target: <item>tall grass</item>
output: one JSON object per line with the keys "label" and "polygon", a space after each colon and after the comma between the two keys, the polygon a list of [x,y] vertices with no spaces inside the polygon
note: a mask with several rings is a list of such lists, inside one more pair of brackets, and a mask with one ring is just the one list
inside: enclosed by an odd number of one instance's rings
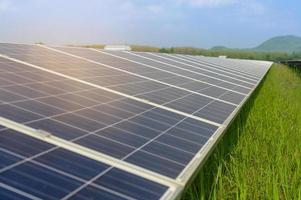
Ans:
{"label": "tall grass", "polygon": [[282,65],[273,65],[262,84],[255,92],[230,127],[190,187],[189,186],[183,196],[184,200],[219,199],[301,199],[301,79],[299,74],[287,67]]}

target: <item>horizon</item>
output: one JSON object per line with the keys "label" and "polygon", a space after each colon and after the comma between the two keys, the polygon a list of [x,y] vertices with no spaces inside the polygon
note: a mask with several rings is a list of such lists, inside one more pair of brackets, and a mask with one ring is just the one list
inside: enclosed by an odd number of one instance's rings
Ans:
{"label": "horizon", "polygon": [[146,45],[160,47],[183,47],[210,48],[216,46],[225,46],[231,48],[254,48],[266,40],[276,36],[289,35],[301,36],[301,27],[300,23],[301,15],[298,9],[301,5],[297,0],[292,0],[289,5],[285,2],[266,0],[262,1],[252,0],[248,1],[230,0],[173,0],[160,1],[156,0],[151,2],[146,1],[128,0],[123,1],[119,0],[90,0],[89,4],[81,0],[68,1],[26,0],[22,1],[14,0],[0,0],[0,22],[1,26],[0,37],[0,42],[21,43],[35,43],[39,42],[62,45],[71,44],[77,45],[94,44],[119,44]]}

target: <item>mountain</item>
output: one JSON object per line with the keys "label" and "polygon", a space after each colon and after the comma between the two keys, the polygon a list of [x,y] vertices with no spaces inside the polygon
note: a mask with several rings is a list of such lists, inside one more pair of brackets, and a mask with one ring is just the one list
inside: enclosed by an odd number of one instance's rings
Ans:
{"label": "mountain", "polygon": [[285,52],[289,53],[296,52],[301,52],[301,37],[290,35],[286,36],[280,36],[272,38],[264,42],[258,46],[254,48],[242,49],[238,49],[228,48],[224,46],[217,46],[210,49],[210,50],[217,51],[236,51],[234,50],[242,51],[246,51],[265,52]]}
{"label": "mountain", "polygon": [[290,53],[295,52],[301,52],[301,37],[295,36],[289,35],[291,36],[281,36],[272,38],[264,42],[260,45],[253,49],[253,50],[258,51],[270,52],[273,51],[286,52]]}
{"label": "mountain", "polygon": [[213,47],[209,50],[218,51],[222,51],[231,50],[233,49],[223,46],[217,46]]}

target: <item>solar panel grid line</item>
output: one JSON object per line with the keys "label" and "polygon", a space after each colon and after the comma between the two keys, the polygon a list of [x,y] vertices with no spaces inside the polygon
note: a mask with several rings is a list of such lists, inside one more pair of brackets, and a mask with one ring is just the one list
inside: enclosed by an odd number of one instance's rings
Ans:
{"label": "solar panel grid line", "polygon": [[[65,99],[59,97],[62,96],[70,94],[75,94],[80,97],[85,97],[81,95],[78,93],[84,92],[88,92],[92,90],[90,89],[84,89],[71,92],[68,92],[64,91],[59,94],[50,94],[48,93],[43,96],[35,97],[29,97],[19,93],[15,92],[11,90],[7,89],[7,87],[0,87],[1,92],[5,91],[9,93],[14,94],[18,96],[23,97],[22,99],[18,99],[13,101],[10,101],[10,103],[18,103],[30,100],[38,101],[43,104],[48,104],[39,100],[51,97],[55,97],[59,99],[66,100],[64,101],[70,102],[70,100],[67,100]],[[89,106],[86,108],[92,108],[100,105],[107,104],[105,103],[100,103],[89,107]],[[108,102],[110,102],[119,101],[126,98],[121,98],[117,99]],[[84,108],[81,104],[77,103],[72,101],[72,104],[76,104]],[[38,90],[31,88],[34,92],[35,91],[39,92],[41,90]],[[19,84],[15,84],[11,86],[20,86]],[[87,97],[86,99],[91,99]],[[54,87],[52,88],[56,88],[58,87]],[[2,102],[5,103],[5,102],[6,101]],[[8,87],[10,87],[9,85]],[[30,88],[29,86],[28,88]],[[96,101],[95,103],[97,103]],[[59,108],[58,106],[57,108]],[[62,109],[61,107],[60,109]]]}
{"label": "solar panel grid line", "polygon": [[[18,83],[18,85],[29,85],[33,83],[50,83],[48,82],[59,81],[63,79],[55,79],[57,80],[53,80],[49,81],[51,80],[45,81],[37,81],[35,80],[34,82],[22,83]],[[17,75],[15,73],[11,72],[7,73],[1,73],[3,74],[7,74],[11,73],[9,74],[13,74],[15,75],[20,77],[19,74]],[[5,80],[9,82],[10,82],[9,80],[2,77],[1,76],[2,81],[3,79]],[[13,84],[9,85],[9,84],[5,85],[0,85],[3,86],[11,86],[15,84]],[[26,79],[28,79],[27,77]],[[33,80],[32,78],[31,80]]]}
{"label": "solar panel grid line", "polygon": [[[120,144],[123,145],[133,148],[135,147],[127,144],[125,144],[120,142],[104,136],[100,135],[95,135],[98,137],[102,137],[104,138]],[[168,145],[168,144],[163,143],[156,141],[154,141],[154,142],[162,144],[166,146],[168,146],[174,149],[185,152],[189,154],[193,154],[192,153],[176,147]],[[97,132],[101,130],[114,125],[113,123],[112,125],[108,125],[105,127],[83,136],[84,137],[86,137],[90,135],[94,134],[94,132]],[[151,154],[158,157],[161,157],[162,159],[169,160],[168,158],[165,158],[158,155],[153,154],[150,152],[142,150],[143,151],[146,153]],[[55,116],[49,116],[44,118],[38,119],[39,121],[42,120],[49,118],[50,119],[53,117],[57,117]],[[70,124],[65,123],[60,121],[57,122],[63,123],[69,126],[80,129],[80,128],[73,126]],[[169,161],[174,162],[180,165],[184,165],[182,164],[172,160]],[[30,112],[33,112],[30,110],[28,110],[21,107],[18,108],[20,108],[26,110]],[[170,135],[172,137],[176,137],[178,136]],[[178,139],[184,140],[186,140],[182,138],[180,138]],[[87,130],[81,129],[82,131],[86,131]],[[187,140],[188,142],[193,143],[193,142]],[[136,117],[136,115],[134,115],[132,118]],[[153,129],[150,127],[146,127],[151,129]],[[138,125],[145,126],[141,124],[140,124]],[[94,119],[86,118],[92,120]],[[125,119],[127,120],[130,119],[131,118]],[[135,124],[137,123],[133,122],[131,122]],[[152,142],[153,142],[153,140],[149,140]],[[8,103],[3,103],[6,104],[10,104]],[[79,138],[76,139],[80,139],[80,136]],[[146,112],[149,110],[145,111]],[[137,115],[138,116],[141,114]],[[56,121],[55,118],[54,120]],[[121,122],[124,120],[120,121]],[[17,107],[19,106],[15,106]],[[82,117],[84,117],[83,115]],[[117,124],[116,122],[115,124]]]}
{"label": "solar panel grid line", "polygon": [[[186,76],[176,73],[165,70],[159,68],[155,68],[155,69],[159,69],[159,70],[167,72],[175,75],[178,76],[186,78],[196,82],[204,83],[210,85],[215,86],[222,89],[229,90],[228,88],[225,88],[221,86],[212,84],[205,81],[204,81],[197,79]],[[125,53],[133,55],[144,58],[150,60],[151,60],[158,63],[162,63],[166,65],[174,67],[174,68],[178,68],[182,70],[188,71],[196,74],[201,74],[199,73],[195,72],[190,70],[181,68],[173,65],[167,64],[169,63],[164,63],[160,61],[149,58],[133,53],[134,52],[125,51]],[[130,59],[124,58],[120,56],[115,56],[117,55],[110,54],[107,52],[101,51],[94,49],[92,50],[94,50],[101,53],[106,53],[104,54],[110,55],[114,57],[116,57],[127,60],[128,61],[132,62],[145,66],[154,68],[154,67],[150,65],[140,62],[135,61]],[[244,94],[236,91],[230,90],[233,92],[243,95],[246,95]],[[203,74],[202,73],[201,75],[212,78],[214,77],[207,76]]]}
{"label": "solar panel grid line", "polygon": [[257,80],[257,82],[260,78],[260,77],[252,73],[249,73],[239,69],[231,68],[231,64],[227,65],[228,66],[222,65],[220,65],[216,63],[212,62],[210,62],[206,60],[198,59],[202,56],[183,55],[181,55],[177,54],[177,56],[182,58],[185,59],[198,63],[204,65],[209,66],[218,70],[222,70],[226,72],[236,74],[243,77],[252,79],[253,80]]}
{"label": "solar panel grid line", "polygon": [[114,167],[140,176],[158,183],[172,187],[178,187],[184,184],[175,180],[165,176],[157,173],[123,161],[117,159],[102,153],[93,150],[71,142],[65,140],[57,137],[53,135],[47,136],[49,137],[44,137],[39,134],[37,134],[37,130],[32,128],[1,117],[0,118],[0,124],[8,128],[37,139],[78,154],[91,159],[110,165]]}
{"label": "solar panel grid line", "polygon": [[182,59],[190,61],[194,63],[201,64],[199,65],[204,65],[209,67],[212,68],[217,71],[221,71],[226,73],[235,75],[250,79],[251,80],[259,81],[259,77],[257,77],[254,75],[249,74],[239,71],[235,71],[234,69],[222,67],[217,65],[212,64],[214,63],[204,62],[206,61],[202,62],[201,60],[197,59],[197,56],[188,55],[176,54],[174,55],[178,57],[178,58],[182,58]]}
{"label": "solar panel grid line", "polygon": [[[235,86],[235,85],[231,88],[232,87],[227,87],[227,90],[232,91],[236,91],[234,92],[239,94],[241,92],[236,92],[242,89],[241,88],[237,88],[239,86]],[[219,86],[226,83],[222,82],[220,83],[216,83],[215,85]],[[243,93],[240,94],[244,94],[241,96],[246,96],[244,95],[249,94],[249,91],[247,91]],[[137,54],[137,56],[142,57],[148,59],[150,58],[143,56]],[[208,80],[206,79],[200,79],[200,80],[205,82]],[[130,55],[134,55],[133,53],[127,52],[126,53],[132,54]],[[230,101],[233,103],[233,100]],[[236,88],[238,89],[232,89],[235,88]],[[236,103],[235,100],[234,103]],[[181,86],[184,87],[186,86]],[[153,60],[152,58],[151,60]],[[156,61],[155,59],[154,61]],[[211,83],[210,85],[212,85]],[[225,100],[224,98],[223,100]]]}
{"label": "solar panel grid line", "polygon": [[[5,85],[2,85],[1,88],[4,87],[2,88],[13,86],[29,86],[29,87],[33,84],[38,84],[36,83],[45,84],[49,84],[54,82],[52,81],[58,81],[62,79],[57,79],[59,80],[47,81],[38,81],[25,83],[21,83],[13,84],[13,83]],[[107,87],[113,87],[120,86],[131,85],[139,83],[144,83],[149,81],[139,81],[137,82],[132,82],[125,84],[117,84],[107,85]],[[68,92],[71,93],[76,93],[85,91],[89,91],[91,89],[81,89],[83,90],[79,90],[74,92]],[[169,77],[167,78],[165,79],[172,79]],[[3,77],[3,79],[8,81],[8,79],[4,79]],[[56,88],[58,89],[60,88],[54,87],[52,88]],[[46,85],[45,86],[46,88]]]}
{"label": "solar panel grid line", "polygon": [[[169,58],[167,58],[172,56],[168,55],[168,57],[164,57],[166,56],[165,54],[161,55],[160,55],[156,53],[147,52],[147,54],[161,58],[167,60],[171,61],[187,66],[192,67],[197,69],[201,69],[193,65],[183,62]],[[216,74],[216,75],[225,77],[226,78],[231,79],[244,83],[252,85],[255,84],[247,81],[244,81],[227,75],[219,74],[216,73],[206,69],[202,68],[202,70],[212,73]],[[224,81],[225,82],[241,86],[243,86],[243,85],[227,80],[223,80],[220,78],[218,78],[210,76],[211,77],[215,79]],[[246,86],[243,87],[250,88],[252,87]],[[208,76],[210,75],[205,75],[207,76]],[[206,74],[202,74],[204,75]]]}
{"label": "solar panel grid line", "polygon": [[[207,80],[211,79],[207,77],[207,79],[202,78],[194,79],[198,77],[192,78],[193,77],[188,77],[190,79],[194,80],[196,84],[197,83],[202,83],[208,85],[216,86],[217,89],[222,89],[232,91],[237,94],[244,96],[249,93],[247,92],[245,92],[243,93],[236,90],[234,90],[228,87],[226,88],[221,84],[225,84],[225,82],[217,83],[211,84],[210,81]],[[125,51],[127,52],[122,52],[125,54],[129,54],[134,56],[135,57],[143,58],[144,59],[150,60],[155,63],[160,63],[164,65],[166,64],[162,62],[157,60],[151,59],[151,58],[140,55],[139,56],[136,52],[135,54],[131,52]],[[194,72],[192,72],[193,74],[197,75],[199,75]],[[142,61],[141,61],[137,63],[142,63],[143,65]],[[187,69],[184,69],[181,71],[186,70],[187,72]],[[170,65],[173,67],[174,69],[174,65]],[[237,85],[233,84],[231,85],[235,85],[233,87]],[[185,88],[188,88],[184,86],[182,86]],[[167,62],[166,65],[169,65]],[[204,94],[206,93],[201,93]],[[214,94],[213,96],[215,97]],[[178,74],[177,72],[176,74]],[[188,76],[184,76],[186,77]],[[195,91],[194,89],[193,91]],[[200,73],[199,74],[200,76]]]}
{"label": "solar panel grid line", "polygon": [[[178,180],[182,181],[187,183],[191,179],[196,175],[197,169],[201,167],[214,149],[214,148],[218,143],[222,137],[226,132],[226,131],[239,113],[239,112],[245,104],[251,97],[252,96],[250,95],[245,98],[235,110],[229,116],[222,126],[219,127],[216,132],[215,132],[204,146],[196,155],[187,167],[185,171],[184,169],[178,177]],[[256,85],[252,90],[251,94],[256,90],[263,80],[266,74],[265,75],[261,77],[261,78]],[[271,62],[270,61],[268,68],[270,68],[273,63]]]}
{"label": "solar panel grid line", "polygon": [[260,76],[259,76],[254,73],[243,71],[241,69],[237,69],[232,67],[229,67],[227,64],[223,63],[224,64],[217,63],[212,60],[210,60],[211,57],[207,57],[208,59],[206,60],[204,60],[202,56],[194,56],[188,55],[186,56],[196,61],[204,64],[211,65],[217,67],[222,68],[236,72],[237,72],[250,76],[258,78],[260,78]]}
{"label": "solar panel grid line", "polygon": [[[42,152],[30,157],[26,157],[26,158],[19,161],[13,164],[12,164],[0,169],[0,173],[1,173],[8,170],[13,168],[19,165],[32,160],[40,156],[48,153],[54,150],[60,148],[58,147],[54,147]],[[4,149],[1,147],[0,146],[1,151],[3,151],[7,152],[9,150]],[[11,128],[5,128],[8,130]]]}
{"label": "solar panel grid line", "polygon": [[[173,146],[171,146],[167,144],[156,141],[154,142],[159,143],[160,143],[164,145],[168,146],[172,148],[177,149],[184,152],[191,154],[191,152],[186,151]],[[188,141],[186,142],[195,143],[189,140],[183,139],[185,138],[180,138],[176,136],[172,135],[169,136],[174,137],[181,139],[181,140],[185,140]],[[113,141],[119,143],[123,145],[127,145],[122,143],[121,143],[115,140],[111,140]],[[55,116],[48,116],[50,117],[45,117],[44,119],[47,118],[51,118]],[[129,118],[123,120],[127,120],[136,116],[135,114],[134,116]],[[148,111],[153,109],[154,108],[147,110],[144,112],[148,112]],[[147,151],[145,151],[146,153],[151,154],[153,154]],[[110,140],[112,139],[105,137],[103,137]],[[30,110],[24,109],[31,112],[33,111]],[[72,126],[73,125],[67,124],[68,126]],[[96,136],[102,137],[104,136],[100,136],[98,135]],[[25,109],[21,107],[20,107],[18,108]],[[161,157],[164,159],[168,159],[167,160],[169,159]],[[141,112],[138,116],[142,114]],[[60,121],[58,121],[61,123],[64,123]],[[183,164],[179,163],[177,163],[181,165]],[[42,120],[43,119],[38,119],[38,120]],[[152,129],[151,127],[147,127],[147,128],[151,128]],[[93,134],[95,133],[91,133],[89,134]],[[170,160],[173,162],[176,162],[174,161]],[[107,127],[102,128],[104,129]],[[95,132],[99,131],[97,130],[98,131],[93,131]],[[143,126],[145,125],[140,125]],[[79,127],[74,127],[77,128]],[[89,135],[84,135],[87,136]],[[159,155],[154,155],[157,156]],[[8,102],[7,104],[9,104]],[[151,120],[150,118],[149,120]],[[155,119],[154,121],[156,121]],[[134,121],[133,123],[135,123]],[[166,125],[168,125],[167,123]],[[181,129],[180,127],[179,129]],[[168,133],[167,135],[169,135]],[[129,146],[128,144],[127,146]],[[132,145],[131,147],[133,147]]]}
{"label": "solar panel grid line", "polygon": [[18,194],[25,198],[31,199],[34,200],[42,200],[42,199],[30,194],[23,191],[17,189],[1,182],[0,183],[0,188],[3,188]]}
{"label": "solar panel grid line", "polygon": [[[223,60],[215,57],[206,57],[205,59],[202,57],[198,57],[198,59],[203,60],[220,65],[225,66],[223,67],[228,68],[235,69],[240,71],[242,70],[240,66],[241,66],[242,63],[244,65],[244,69],[243,71],[249,74],[252,74],[257,76],[258,77],[262,77],[265,72],[266,72],[266,67],[264,66],[268,65],[268,63],[261,61],[256,61],[240,59],[236,59],[228,58]],[[262,65],[263,63],[263,67]],[[261,67],[261,71],[260,69]]]}
{"label": "solar panel grid line", "polygon": [[[186,119],[187,119],[187,117],[183,119],[178,122],[172,126],[171,126],[167,129],[151,140],[150,140],[146,143],[141,146],[134,151],[127,155],[125,159],[133,154],[144,147],[158,138],[162,135],[169,131],[170,130],[175,127]],[[197,109],[196,113],[198,111]]]}
{"label": "solar panel grid line", "polygon": [[[227,58],[228,59],[224,62],[220,62],[216,60],[211,58],[205,59],[196,56],[196,58],[191,58],[193,59],[197,62],[205,63],[209,65],[217,66],[221,66],[227,69],[231,69],[236,70],[247,75],[252,75],[259,80],[260,80],[262,74],[260,73],[256,73],[254,69],[254,71],[250,70],[247,69],[249,68],[245,68],[242,70],[239,66],[238,64],[233,61],[228,61],[231,59]],[[241,65],[242,64],[246,65],[247,63],[243,61],[242,61]],[[254,63],[253,66],[255,66],[259,64],[260,63]],[[237,63],[237,60],[236,61]]]}
{"label": "solar panel grid line", "polygon": [[[261,71],[265,69],[260,65],[262,64],[261,61],[253,61],[249,60],[237,59],[227,58],[223,63],[234,68],[239,69],[241,64],[244,64],[245,68],[244,70],[258,75],[261,76],[265,72]],[[219,63],[221,63],[220,60],[218,60],[211,58],[214,62]],[[253,65],[256,64],[257,62],[257,65]]]}
{"label": "solar panel grid line", "polygon": [[65,75],[57,72],[40,67],[26,62],[3,55],[0,54],[0,57],[6,58],[15,62],[24,64],[31,67],[54,74],[65,78],[79,82],[85,84],[89,85],[96,88],[103,89],[103,90],[129,98],[143,103],[167,110],[181,115],[188,116],[197,120],[210,124],[217,126],[218,126],[221,124],[208,120],[183,112],[163,106],[159,105],[160,104],[153,103],[147,100],[145,100],[128,95],[124,93],[119,92],[114,90],[94,84]]}
{"label": "solar panel grid line", "polygon": [[[214,141],[215,137],[214,139],[214,133],[213,136],[210,137],[206,143],[199,151],[190,162],[186,167],[181,173],[178,177],[177,180],[179,180],[181,182],[186,182],[188,177],[191,177],[192,174],[187,175],[189,176],[183,177],[182,174],[184,174],[189,171],[192,171],[188,169],[191,167],[189,166],[194,166],[194,163],[196,163],[196,161],[200,159],[200,155],[202,154],[202,151],[204,151],[204,148],[205,150],[208,144],[209,146],[210,142]],[[199,108],[201,109],[195,111],[193,114],[199,112],[203,107]],[[219,127],[216,132],[217,132],[224,126]],[[187,118],[185,118],[181,121],[183,121]],[[184,181],[183,179],[184,177]],[[185,179],[186,177],[186,181]]]}
{"label": "solar panel grid line", "polygon": [[245,72],[236,70],[234,69],[228,68],[222,67],[224,66],[219,65],[209,62],[207,62],[199,59],[198,60],[199,56],[185,55],[177,54],[177,56],[184,58],[189,59],[196,62],[206,65],[207,65],[213,68],[224,71],[231,73],[237,74],[246,77],[250,77],[248,78],[254,79],[258,81],[260,77],[257,76],[253,74],[249,74]]}
{"label": "solar panel grid line", "polygon": [[[49,155],[52,150],[52,153],[60,151],[61,153],[62,151],[58,147],[52,146],[54,147],[50,149],[45,151],[41,152],[35,155],[25,159],[17,162],[8,167],[13,169],[18,168],[19,168],[25,165],[29,162],[27,161],[32,161],[37,160],[40,164],[41,162],[45,163],[45,159],[39,159],[44,156],[45,157],[43,154],[47,155],[47,154]],[[73,171],[70,169],[68,169],[72,166],[70,166],[67,168],[64,167],[62,165],[62,163],[57,163],[56,167],[58,167],[63,170],[64,171],[60,170],[58,171],[57,169],[51,168],[53,172],[54,171],[59,172],[62,176],[71,178],[74,180],[79,180],[79,178],[81,182],[86,182],[84,181],[79,177],[78,171]],[[139,193],[139,191],[142,192],[144,191],[144,195],[145,195],[145,191],[148,191],[148,194],[153,193],[154,193],[158,194],[159,192],[151,190],[151,188],[142,188],[146,186],[140,186],[130,181],[127,181],[117,180],[129,185],[127,185],[127,186],[133,189],[133,186]],[[90,162],[92,161],[91,159],[88,163],[86,162],[88,158],[82,159],[85,157],[80,158],[80,155],[76,155],[75,159],[73,154],[72,156],[73,158],[67,157],[63,158],[64,157],[58,158],[61,159],[72,161],[80,161],[84,162],[88,165],[90,165],[85,168],[83,168],[81,169],[91,174],[91,172],[87,171],[87,169],[91,169],[91,165],[89,164],[93,164]],[[99,181],[94,182],[96,183],[90,184],[104,191],[103,184],[101,184],[100,186]],[[169,190],[164,193],[169,193],[169,195],[163,195],[167,197],[167,199],[175,199],[170,197],[173,195],[175,195],[176,191],[171,193],[171,188]],[[21,141],[27,143],[27,145],[30,144],[35,143],[32,138],[30,141],[24,141],[24,136],[23,138],[19,138]],[[115,175],[112,174],[112,170],[117,170],[113,169],[103,175],[106,176],[111,173],[110,177],[114,177]],[[127,192],[120,190],[117,189],[117,191],[121,192],[128,195],[133,196],[130,192]],[[110,184],[104,184],[104,187],[108,188],[104,190],[110,189]],[[96,161],[93,162],[94,167],[102,167],[103,169],[103,166],[97,165],[99,166],[95,166],[95,163]],[[94,172],[101,171],[96,168],[93,168]],[[0,150],[0,156],[3,156],[3,154],[1,153],[3,149],[1,147]],[[76,166],[83,166],[79,163],[77,163]],[[75,176],[69,173],[70,172],[74,174],[75,172],[76,177],[73,177]],[[148,197],[148,199],[154,199],[154,198],[155,197]],[[43,169],[48,170],[46,169],[50,167],[44,167]],[[51,196],[46,197],[48,198],[52,198],[52,193]],[[41,177],[36,177],[37,179],[41,179]],[[50,178],[49,182],[53,181]],[[25,136],[28,138],[30,138],[30,136]],[[67,174],[65,173],[66,171],[68,176],[64,176]],[[122,184],[124,185],[120,187],[124,187],[126,185]],[[7,138],[1,138],[5,140]],[[9,150],[3,150],[7,152]],[[11,170],[7,171],[9,172],[13,171]],[[94,198],[95,197],[94,193],[91,198],[92,198],[94,194]],[[68,155],[71,156],[69,152]],[[20,166],[15,166],[17,165],[22,165]],[[1,195],[1,190],[0,192],[0,197]],[[175,190],[173,189],[172,189],[173,192]],[[128,199],[132,199],[130,198],[125,198]],[[2,134],[6,134],[8,133],[4,133]],[[19,148],[23,148],[23,149],[25,148],[21,147]],[[66,154],[66,150],[64,153]],[[37,176],[35,175],[31,174],[34,176]],[[31,178],[30,176],[27,178]],[[36,151],[39,152],[39,151],[40,150]],[[145,179],[146,181],[148,180],[146,179]],[[131,182],[132,184],[132,185],[130,184]],[[155,198],[156,199],[158,199],[159,198]],[[1,175],[0,177],[2,178]],[[12,149],[14,149],[13,147]],[[61,154],[60,156],[62,156]],[[53,159],[52,161],[54,161]],[[53,166],[55,166],[54,164]],[[75,169],[74,167],[73,169]],[[134,174],[133,176],[135,176]],[[155,183],[154,181],[153,183]],[[152,185],[151,187],[153,187]],[[39,190],[38,188],[37,190]],[[156,194],[155,196],[157,196]],[[31,143],[28,143],[29,142]],[[47,162],[46,163],[47,165]],[[63,167],[61,168],[60,167]],[[29,185],[30,187],[30,184]],[[137,195],[137,192],[136,193]],[[161,197],[161,194],[160,195]]]}
{"label": "solar panel grid line", "polygon": [[[23,84],[24,83],[16,84],[17,85],[24,86],[29,85],[29,87],[32,83],[31,82],[29,83],[25,84],[27,83]],[[121,84],[117,84],[115,85],[109,85],[108,87],[118,86],[119,85],[123,85]],[[133,84],[135,83],[131,83],[127,84],[123,84],[126,85],[128,85]],[[173,77],[168,77],[165,79],[170,79]],[[40,81],[36,82],[34,83],[41,83],[43,82],[38,82]],[[52,81],[46,81],[44,83],[50,82]],[[6,85],[6,87],[9,86],[11,85]]]}
{"label": "solar panel grid line", "polygon": [[[73,111],[73,112],[88,108],[92,108],[99,105],[102,105],[103,104],[98,104],[98,105],[92,106],[91,107],[87,107]],[[16,102],[12,102],[8,103],[11,104],[19,102],[27,101],[28,99],[26,100],[25,98],[24,100],[14,101]],[[40,103],[44,104],[55,107],[55,106],[42,102]],[[37,100],[40,98],[34,98],[36,99],[28,98],[31,100]],[[178,100],[176,99],[172,100],[174,101]],[[56,96],[54,95],[48,95],[51,96]],[[184,96],[182,97],[180,98],[182,98],[186,97]],[[112,102],[116,101],[114,100],[112,101],[110,102]],[[153,120],[157,121],[155,119],[151,119]],[[42,98],[46,98],[44,97],[39,97]],[[166,102],[169,103],[171,102]],[[153,109],[148,109],[151,110]],[[163,123],[165,122],[160,122]],[[13,91],[12,93],[14,93]],[[179,97],[178,99],[180,99]],[[20,108],[22,108],[21,106]],[[58,108],[57,106],[56,108]],[[51,117],[53,117],[52,115]],[[5,102],[4,103],[5,105]],[[147,120],[147,117],[146,118]]]}
{"label": "solar panel grid line", "polygon": [[[95,105],[95,106],[87,107],[73,111],[73,112],[87,108],[92,108],[96,106],[98,106],[99,105]],[[32,99],[34,98],[28,98],[31,100],[38,100],[40,98],[45,98],[45,96],[43,97],[36,98]],[[27,101],[29,99],[25,100],[27,99],[24,100],[14,101],[17,102]],[[50,106],[54,106],[43,102],[40,103],[48,105]],[[178,99],[175,99],[171,101],[172,103],[172,101],[176,101]],[[15,102],[10,102],[10,104],[14,103]],[[48,95],[51,96],[56,96],[54,95]],[[9,91],[12,93],[15,93],[11,91]],[[115,102],[113,101],[115,100],[111,101],[111,102]],[[186,96],[181,97],[183,98]],[[182,98],[177,98],[180,99]],[[170,102],[166,102],[169,103],[170,103]],[[101,105],[103,104],[98,104]],[[17,94],[16,92],[15,94]],[[19,93],[18,95],[20,95]],[[56,108],[58,108],[57,106]]]}
{"label": "solar panel grid line", "polygon": [[47,48],[47,49],[51,50],[67,55],[90,62],[96,64],[120,71],[133,75],[143,78],[159,83],[170,86],[171,87],[176,88],[180,90],[182,90],[193,93],[197,95],[203,96],[209,98],[217,100],[227,104],[234,105],[234,106],[238,104],[236,104],[222,100],[218,99],[214,97],[203,94],[187,89],[180,87],[161,81],[151,78],[147,77],[134,73],[130,72],[126,70],[121,69],[105,64],[89,59],[87,59],[83,57],[68,53],[61,50],[56,49],[51,47],[41,45],[41,47]]}
{"label": "solar panel grid line", "polygon": [[[243,81],[245,81],[240,79],[246,79],[246,81],[245,82],[253,84],[257,82],[258,81],[253,78],[250,78],[242,76],[243,75],[238,75],[234,73],[214,69],[214,71],[212,71],[213,69],[210,70],[208,69],[209,72],[213,72],[218,74],[219,73],[215,71],[223,72],[223,75],[228,75],[226,76],[231,77],[236,80]],[[206,66],[208,65],[201,64],[190,60],[186,58],[181,57],[175,54],[164,54],[164,56],[171,58],[175,58],[179,60],[181,60],[185,62],[189,62],[190,63],[195,64],[202,67],[211,68]]]}
{"label": "solar panel grid line", "polygon": [[189,57],[189,55],[176,54],[172,54],[162,53],[163,54],[155,53],[150,53],[157,56],[161,56],[162,58],[174,60],[172,61],[177,62],[184,64],[185,62],[186,66],[193,65],[196,70],[198,69],[202,69],[203,70],[205,74],[210,73],[212,77],[213,76],[217,75],[216,76],[221,79],[225,79],[231,82],[233,82],[239,84],[241,84],[236,82],[238,81],[242,83],[254,84],[256,78],[251,76],[251,77],[247,75],[237,72],[231,71],[230,69],[232,68],[223,68],[215,67],[214,68],[212,64],[207,64],[200,62],[198,62],[194,59]]}
{"label": "solar panel grid line", "polygon": [[[31,158],[29,159],[25,157],[9,151],[1,148],[0,146],[0,150],[9,154],[13,155],[13,156],[21,158],[23,162],[29,162],[47,169],[57,172],[57,173],[65,176],[79,181],[83,183],[83,185],[81,185],[81,189],[89,185],[91,185],[102,190],[109,192],[126,199],[133,200],[135,199],[119,193],[116,193],[118,192],[112,190],[93,183],[94,181],[102,176],[106,173],[113,168],[112,166],[108,168],[101,173],[94,177],[93,180],[88,180],[88,181],[76,176],[65,172],[50,166],[44,164],[34,160]],[[9,169],[14,168],[14,165],[7,167],[1,169],[0,172],[1,173],[8,170]],[[78,190],[75,192],[69,193],[68,198],[67,196],[60,199],[67,199],[72,196],[76,193],[80,191]]]}

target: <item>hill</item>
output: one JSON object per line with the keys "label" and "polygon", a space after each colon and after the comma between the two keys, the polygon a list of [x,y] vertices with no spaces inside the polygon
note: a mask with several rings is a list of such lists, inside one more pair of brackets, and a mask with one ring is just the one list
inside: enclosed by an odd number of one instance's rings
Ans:
{"label": "hill", "polygon": [[213,47],[209,50],[216,51],[220,51],[231,50],[233,49],[223,46],[215,46]]}
{"label": "hill", "polygon": [[254,48],[248,48],[242,49],[230,48],[223,46],[216,46],[211,48],[210,50],[213,51],[240,51],[259,52],[282,52],[286,53],[301,52],[301,37],[290,35],[286,36],[280,36],[269,39],[264,42],[258,46]]}
{"label": "hill", "polygon": [[296,52],[301,52],[301,37],[294,36],[290,35],[291,36],[281,36],[272,38],[264,42],[252,50],[258,51],[273,52],[271,51],[285,52],[289,53]]}

